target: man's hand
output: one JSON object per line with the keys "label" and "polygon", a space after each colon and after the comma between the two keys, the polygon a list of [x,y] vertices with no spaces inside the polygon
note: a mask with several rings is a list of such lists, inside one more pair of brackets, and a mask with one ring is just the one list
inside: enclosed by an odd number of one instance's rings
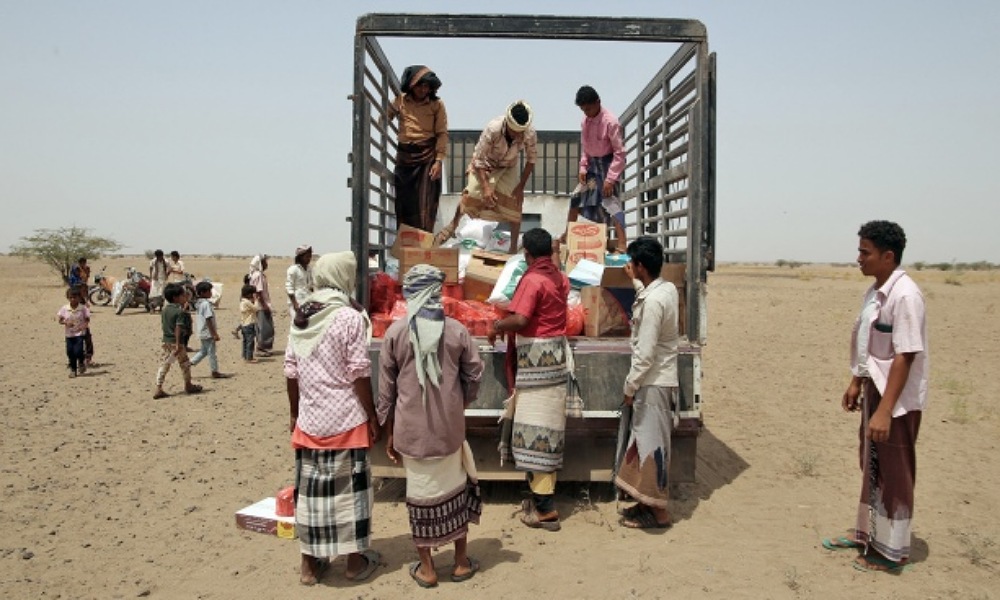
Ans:
{"label": "man's hand", "polygon": [[623,404],[627,406],[632,406],[634,401],[634,397],[630,395],[625,394],[623,400]]}
{"label": "man's hand", "polygon": [[605,198],[613,196],[614,186],[614,182],[608,181],[610,180],[605,179],[602,189],[602,194]]}
{"label": "man's hand", "polygon": [[852,379],[851,383],[843,395],[842,400],[842,407],[845,412],[856,412],[860,407],[859,399],[860,393],[860,386],[856,380]]}
{"label": "man's hand", "polygon": [[442,170],[442,164],[440,160],[435,160],[431,167],[429,171],[429,178],[436,181],[441,178]]}
{"label": "man's hand", "polygon": [[874,442],[883,443],[888,441],[890,432],[892,419],[891,414],[881,410],[877,410],[870,418],[866,437]]}
{"label": "man's hand", "polygon": [[376,419],[370,418],[368,421],[368,426],[370,438],[372,443],[378,442],[381,437],[381,429]]}
{"label": "man's hand", "polygon": [[394,450],[393,443],[393,435],[391,432],[387,434],[386,443],[386,454],[392,463],[398,464],[400,459],[398,453]]}
{"label": "man's hand", "polygon": [[524,196],[524,190],[523,186],[519,186],[514,188],[512,192],[511,197],[517,201],[517,205],[519,208],[523,206]]}
{"label": "man's hand", "polygon": [[290,434],[294,432],[296,426],[297,418],[296,416],[291,416],[290,419],[289,430]]}
{"label": "man's hand", "polygon": [[586,172],[582,172],[578,174],[578,180],[580,184],[584,184],[584,186],[587,182],[587,176]]}
{"label": "man's hand", "polygon": [[629,261],[623,266],[623,271],[629,278],[633,280],[637,278],[635,274],[634,267],[631,261]]}

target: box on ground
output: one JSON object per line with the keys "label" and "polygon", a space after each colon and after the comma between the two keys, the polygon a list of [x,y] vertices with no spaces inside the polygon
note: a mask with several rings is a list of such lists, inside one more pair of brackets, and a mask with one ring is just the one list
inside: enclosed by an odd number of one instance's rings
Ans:
{"label": "box on ground", "polygon": [[402,248],[429,248],[433,247],[435,234],[402,224],[397,231],[395,240],[390,250],[390,254],[397,259],[402,259]]}
{"label": "box on ground", "polygon": [[401,281],[412,266],[419,264],[429,264],[442,270],[445,274],[445,282],[458,283],[459,248],[413,248],[405,247],[400,249],[399,262],[399,275]]}
{"label": "box on ground", "polygon": [[585,259],[593,261],[600,264],[604,264],[604,260],[606,241],[606,225],[587,221],[569,222],[567,229],[567,247],[568,251],[565,268],[565,273],[570,273],[580,260]]}
{"label": "box on ground", "polygon": [[475,249],[466,268],[465,278],[463,283],[464,299],[485,302],[489,297],[507,261],[512,255]]}
{"label": "box on ground", "polygon": [[277,516],[276,511],[276,498],[269,497],[237,511],[235,515],[237,527],[244,530],[272,535],[286,539],[292,539],[296,538],[295,527],[295,517]]}

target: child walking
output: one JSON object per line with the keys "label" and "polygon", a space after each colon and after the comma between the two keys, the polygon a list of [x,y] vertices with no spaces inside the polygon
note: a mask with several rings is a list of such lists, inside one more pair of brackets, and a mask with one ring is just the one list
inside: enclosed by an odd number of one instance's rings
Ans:
{"label": "child walking", "polygon": [[254,355],[256,332],[256,317],[258,306],[256,299],[256,289],[253,285],[245,284],[241,290],[240,313],[240,326],[243,340],[242,347],[242,355],[245,362],[250,363],[254,363],[258,362]]}
{"label": "child walking", "polygon": [[57,313],[58,322],[64,326],[66,349],[66,353],[68,360],[69,376],[74,377],[86,373],[84,341],[85,335],[89,325],[90,312],[86,305],[82,304],[76,288],[71,287],[66,290],[67,305],[62,306]]}
{"label": "child walking", "polygon": [[212,378],[225,378],[229,376],[219,371],[216,349],[216,342],[220,339],[217,328],[213,305],[210,300],[213,287],[211,282],[201,281],[196,286],[195,290],[199,298],[196,304],[197,328],[201,344],[200,350],[190,360],[191,367],[197,365],[207,356],[209,360]]}
{"label": "child walking", "polygon": [[164,380],[173,362],[177,362],[182,370],[186,393],[193,394],[201,392],[202,387],[191,382],[190,362],[187,353],[186,346],[191,333],[191,317],[183,307],[188,301],[186,290],[179,284],[172,283],[165,286],[164,297],[168,303],[161,311],[162,338],[162,350],[157,373],[154,400],[169,396],[163,389]]}

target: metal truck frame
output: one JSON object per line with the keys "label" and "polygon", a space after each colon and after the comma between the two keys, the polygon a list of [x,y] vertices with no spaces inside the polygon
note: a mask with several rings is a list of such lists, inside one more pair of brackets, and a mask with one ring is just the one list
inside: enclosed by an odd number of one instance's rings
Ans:
{"label": "metal truck frame", "polygon": [[[357,20],[354,73],[352,175],[348,184],[352,189],[352,248],[358,258],[358,300],[367,305],[370,266],[365,258],[375,254],[382,266],[395,237],[393,176],[396,125],[386,118],[386,109],[399,91],[399,80],[378,42],[378,37],[471,38],[628,41],[673,44],[674,52],[620,116],[626,150],[626,168],[622,178],[627,237],[654,236],[665,246],[665,262],[684,264],[682,335],[678,360],[680,390],[679,425],[674,431],[671,477],[674,481],[694,481],[697,438],[701,430],[701,348],[706,342],[706,273],[714,269],[715,221],[715,54],[709,52],[705,26],[696,20],[535,15],[367,14]],[[609,481],[612,472],[619,435],[623,379],[629,368],[630,353],[628,339],[571,338],[585,408],[583,419],[568,419],[564,469],[560,473],[560,480]],[[496,420],[506,395],[502,349],[482,345],[481,352],[486,368],[479,398],[466,412],[467,433],[474,450],[480,475],[483,479],[521,479],[523,474],[498,463]],[[579,132],[539,131],[539,159],[525,193],[526,206],[531,195],[566,196],[575,184],[579,151]],[[461,194],[468,160],[470,131],[455,131],[446,165],[446,191]],[[387,462],[383,452],[373,452],[373,471],[378,476],[403,476],[403,471]],[[380,343],[376,339],[369,351],[376,366]],[[377,386],[377,368],[373,368],[373,383]]]}

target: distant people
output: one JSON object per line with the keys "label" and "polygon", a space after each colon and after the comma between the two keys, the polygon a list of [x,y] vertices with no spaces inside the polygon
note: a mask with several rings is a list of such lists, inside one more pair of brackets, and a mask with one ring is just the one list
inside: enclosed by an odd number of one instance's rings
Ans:
{"label": "distant people", "polygon": [[630,262],[625,265],[625,273],[633,280],[637,293],[633,308],[631,343],[632,352],[630,369],[624,383],[624,404],[631,407],[630,431],[623,458],[614,479],[614,484],[635,500],[636,504],[622,511],[622,525],[629,528],[649,529],[666,528],[672,524],[668,510],[671,446],[672,412],[678,397],[677,359],[679,334],[678,324],[679,300],[676,286],[660,277],[664,255],[663,246],[653,237],[640,237],[627,246]]}
{"label": "distant people", "polygon": [[256,299],[257,295],[256,288],[252,285],[248,284],[244,284],[241,289],[241,297],[239,306],[240,314],[240,324],[239,328],[242,335],[242,354],[243,360],[247,363],[256,363],[258,362],[254,355],[258,306]]}
{"label": "distant people", "polygon": [[370,547],[373,499],[369,451],[380,435],[373,399],[368,343],[371,335],[371,326],[362,308],[351,298],[355,290],[357,264],[353,252],[340,252],[321,256],[314,265],[315,291],[309,295],[295,319],[284,358],[284,369],[290,413],[289,429],[296,458],[296,533],[299,537],[301,554],[300,583],[313,586],[321,579],[330,559],[347,554],[346,579],[354,581],[366,580],[379,565],[380,555]]}
{"label": "distant people", "polygon": [[[453,236],[462,214],[467,214],[472,218],[511,223],[511,253],[516,252],[526,183],[530,177],[537,159],[537,135],[533,125],[533,112],[525,100],[518,100],[509,105],[506,113],[490,121],[482,132],[473,152],[471,163],[468,168],[468,181],[452,220],[435,236],[435,241],[439,246]],[[523,172],[518,168],[522,152],[525,156],[525,166]]]}
{"label": "distant people", "polygon": [[84,336],[89,326],[90,312],[86,305],[81,304],[77,288],[71,287],[66,289],[65,293],[68,303],[58,310],[56,316],[59,323],[64,326],[65,348],[68,361],[69,377],[73,378],[86,373]]}
{"label": "distant people", "polygon": [[190,363],[187,351],[187,344],[192,332],[191,316],[183,306],[189,301],[185,288],[178,283],[168,283],[164,290],[164,296],[167,303],[161,312],[162,348],[156,379],[156,387],[153,398],[160,399],[168,396],[163,387],[166,376],[172,364],[176,361],[182,371],[186,393],[195,394],[202,391],[202,387],[191,381]]}
{"label": "distant people", "polygon": [[272,309],[269,293],[267,276],[265,272],[268,266],[268,258],[266,254],[261,254],[253,257],[250,263],[248,283],[254,286],[257,291],[257,337],[256,341],[257,351],[260,356],[271,357],[274,340],[274,329]]}
{"label": "distant people", "polygon": [[[574,222],[581,213],[587,220],[608,224],[609,218],[614,229],[618,252],[626,252],[626,240],[620,182],[625,166],[625,152],[621,127],[617,118],[611,111],[602,106],[600,96],[592,86],[582,86],[577,92],[575,102],[584,114],[581,126],[581,154],[579,166],[579,185],[571,198],[568,222]],[[565,242],[565,232],[562,238]]]}
{"label": "distant people", "polygon": [[451,542],[455,543],[455,556],[451,579],[458,582],[472,578],[480,566],[477,560],[467,555],[468,523],[478,523],[482,510],[474,459],[465,437],[465,408],[476,400],[483,368],[476,343],[463,324],[445,316],[441,297],[445,274],[437,267],[421,264],[411,268],[404,276],[403,295],[407,303],[407,318],[395,321],[386,331],[379,360],[379,392],[377,411],[386,436],[386,453],[393,463],[402,462],[406,472],[406,501],[413,541],[417,548],[420,560],[410,565],[409,573],[421,588],[437,586],[437,578],[431,550]]}
{"label": "distant people", "polygon": [[208,281],[200,281],[195,287],[198,299],[195,305],[197,321],[197,330],[201,345],[199,351],[191,358],[190,363],[192,367],[200,363],[203,359],[208,358],[212,378],[221,379],[229,376],[219,371],[216,342],[220,339],[217,328],[217,324],[211,299],[213,287],[212,283]]}
{"label": "distant people", "polygon": [[167,283],[182,283],[186,280],[185,273],[185,267],[178,251],[174,250],[170,254],[170,259],[167,264]]}
{"label": "distant people", "polygon": [[862,571],[900,572],[910,558],[916,463],[915,448],[923,411],[927,405],[928,373],[928,350],[924,299],[919,288],[900,266],[906,243],[905,233],[898,224],[887,221],[869,221],[859,229],[858,264],[862,274],[875,279],[864,295],[859,315],[854,324],[851,343],[851,381],[842,398],[842,407],[847,412],[861,411],[859,459],[863,476],[855,528],[849,536],[827,539],[822,542],[827,549],[857,549],[860,553],[853,566]]}
{"label": "distant people", "polygon": [[[67,283],[71,287],[77,287],[81,285],[86,289],[87,283],[89,279],[91,271],[86,257],[80,257],[75,265],[70,270]],[[86,297],[84,300],[86,304]]]}
{"label": "distant people", "polygon": [[312,273],[310,269],[310,265],[313,255],[312,247],[308,245],[301,245],[295,249],[294,263],[286,270],[285,288],[289,303],[289,317],[293,320],[306,296],[313,291]]}
{"label": "distant people", "polygon": [[447,115],[444,103],[436,94],[442,83],[434,72],[422,64],[406,67],[401,77],[401,95],[396,98],[388,108],[389,119],[398,118],[398,141],[394,172],[395,206],[397,223],[406,225],[430,232],[434,229],[442,187],[442,162],[448,151],[448,130]]}
{"label": "distant people", "polygon": [[508,446],[518,470],[526,471],[532,498],[524,502],[521,520],[528,527],[556,531],[561,527],[554,501],[557,472],[562,468],[565,430],[569,348],[566,337],[568,280],[552,259],[553,246],[551,234],[539,228],[525,232],[523,246],[528,268],[517,285],[508,309],[511,314],[493,323],[488,339],[492,344],[498,334],[517,333],[508,337],[508,347],[515,345],[516,364],[510,364],[511,353],[506,366],[508,377],[513,373],[512,399],[513,411],[510,438],[501,440],[501,453]]}
{"label": "distant people", "polygon": [[[150,306],[162,308],[163,302],[163,289],[167,282],[168,266],[161,248],[154,251],[154,257],[150,262],[149,266],[150,288]],[[183,264],[180,269],[183,271]]]}

